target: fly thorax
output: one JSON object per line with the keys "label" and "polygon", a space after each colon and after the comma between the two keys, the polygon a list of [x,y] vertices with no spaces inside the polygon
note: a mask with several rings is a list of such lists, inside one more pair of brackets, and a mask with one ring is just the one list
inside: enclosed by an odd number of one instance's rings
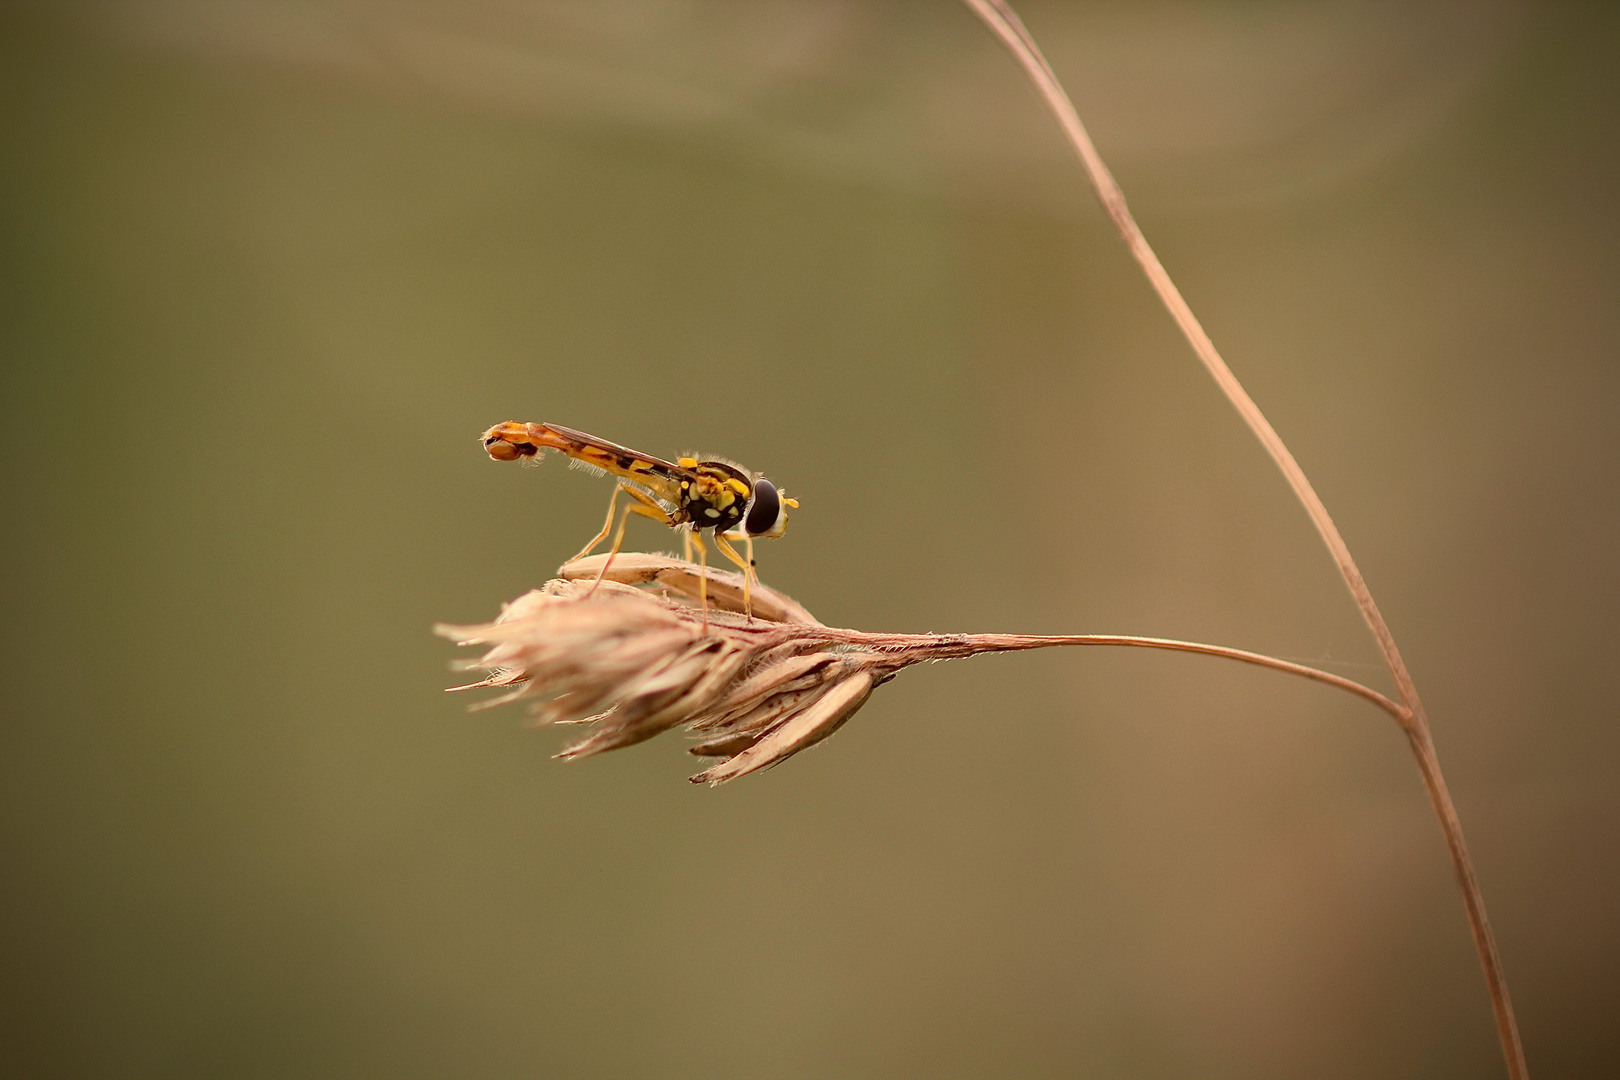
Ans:
{"label": "fly thorax", "polygon": [[683,489],[682,508],[694,529],[713,528],[723,532],[733,528],[741,522],[745,513],[751,486],[748,476],[730,464],[709,461],[699,463],[694,470],[696,476],[690,487]]}

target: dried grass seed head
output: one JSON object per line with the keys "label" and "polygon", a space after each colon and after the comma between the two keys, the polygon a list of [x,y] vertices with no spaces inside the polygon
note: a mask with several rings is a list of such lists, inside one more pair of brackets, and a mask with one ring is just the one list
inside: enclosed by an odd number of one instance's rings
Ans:
{"label": "dried grass seed head", "polygon": [[[691,752],[723,759],[691,779],[716,784],[774,764],[829,736],[862,706],[874,687],[917,658],[899,650],[859,647],[848,632],[826,629],[794,600],[762,586],[753,589],[753,619],[743,615],[741,577],[661,556],[624,552],[613,559],[608,579],[596,583],[606,556],[581,559],[562,568],[562,576],[506,605],[497,621],[480,626],[440,626],[437,631],[463,644],[486,646],[485,654],[463,666],[485,671],[485,678],[456,690],[506,686],[508,692],[482,705],[525,699],[532,703],[537,723],[594,724],[590,734],[566,747],[558,756],[569,760],[631,745],[681,725],[704,736]],[[705,585],[710,602],[706,618],[695,599]]]}

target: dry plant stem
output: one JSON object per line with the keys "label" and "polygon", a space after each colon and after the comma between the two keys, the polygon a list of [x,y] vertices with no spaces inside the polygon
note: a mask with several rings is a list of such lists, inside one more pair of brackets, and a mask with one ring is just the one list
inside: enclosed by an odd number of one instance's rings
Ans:
{"label": "dry plant stem", "polygon": [[818,628],[800,633],[876,649],[915,652],[930,660],[952,659],[988,652],[1018,651],[1061,646],[1116,646],[1186,652],[1228,659],[1300,676],[1342,689],[1371,702],[1403,724],[1409,719],[1405,709],[1398,703],[1364,685],[1338,675],[1263,654],[1204,643],[1130,635],[1038,635],[982,634],[941,635],[881,634],[831,628]]}
{"label": "dry plant stem", "polygon": [[1017,15],[1003,0],[964,0],[1015,56],[1049,106],[1082,165],[1098,197],[1136,260],[1204,366],[1271,456],[1315,524],[1376,641],[1392,677],[1404,710],[1393,714],[1406,733],[1449,848],[1490,995],[1509,1075],[1514,1080],[1526,1080],[1528,1072],[1501,962],[1454,804],[1442,776],[1423,706],[1395,642],[1331,516],[1289,450],[1224,361],[1131,216],[1122,191],[1098,153],[1065,90]]}

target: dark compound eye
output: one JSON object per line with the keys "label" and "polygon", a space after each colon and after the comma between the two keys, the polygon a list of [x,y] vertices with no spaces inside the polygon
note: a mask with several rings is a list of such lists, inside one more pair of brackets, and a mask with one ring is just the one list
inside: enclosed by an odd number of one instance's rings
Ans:
{"label": "dark compound eye", "polygon": [[776,526],[782,507],[780,496],[775,486],[769,480],[762,477],[755,481],[753,487],[753,496],[745,522],[745,529],[748,534],[756,536],[769,532]]}

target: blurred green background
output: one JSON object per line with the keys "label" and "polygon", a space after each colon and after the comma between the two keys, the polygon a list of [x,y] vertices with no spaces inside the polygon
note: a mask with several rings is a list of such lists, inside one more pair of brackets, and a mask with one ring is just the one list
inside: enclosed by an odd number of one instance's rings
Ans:
{"label": "blurred green background", "polygon": [[[547,576],[598,525],[609,486],[554,462],[529,471],[487,461],[475,437],[499,419],[554,420],[664,455],[697,448],[765,469],[804,502],[786,539],[760,549],[762,574],[829,622],[869,629],[1151,633],[1272,651],[1386,686],[1370,641],[1301,511],[1152,300],[1014,65],[957,3],[149,2],[9,4],[0,13],[5,672],[0,1046],[17,1077],[1488,1077],[1502,1074],[1487,1002],[1442,844],[1403,741],[1383,716],[1341,693],[1196,657],[1095,650],[1000,657],[909,671],[816,752],[716,791],[693,788],[679,736],[570,766],[516,708],[466,715],[433,622],[481,620]],[[1024,4],[1168,267],[1337,514],[1423,689],[1487,895],[1537,1077],[1607,1076],[1620,1047],[1620,738],[1616,722],[1620,108],[1619,21],[1598,4]],[[632,544],[666,550],[674,537],[641,523]]]}

